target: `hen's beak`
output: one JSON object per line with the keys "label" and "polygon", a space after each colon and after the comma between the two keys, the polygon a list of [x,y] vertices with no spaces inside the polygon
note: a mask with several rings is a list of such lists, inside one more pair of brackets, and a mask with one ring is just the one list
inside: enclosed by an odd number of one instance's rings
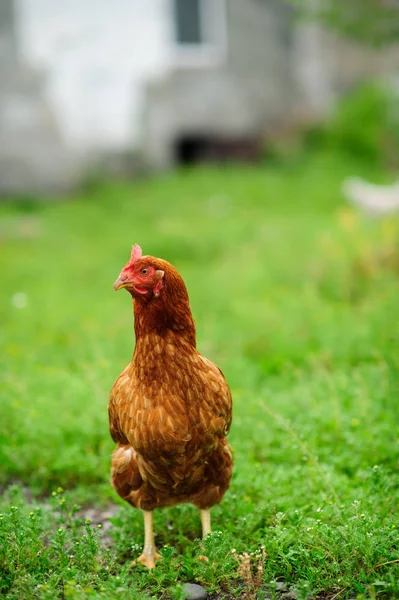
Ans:
{"label": "hen's beak", "polygon": [[130,287],[133,282],[127,279],[123,279],[119,277],[115,282],[113,286],[114,291],[118,291],[120,289]]}

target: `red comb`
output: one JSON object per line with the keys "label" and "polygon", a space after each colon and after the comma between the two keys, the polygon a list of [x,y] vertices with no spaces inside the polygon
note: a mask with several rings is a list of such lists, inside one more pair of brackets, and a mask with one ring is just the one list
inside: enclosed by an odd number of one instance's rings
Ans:
{"label": "red comb", "polygon": [[122,273],[129,270],[142,256],[142,251],[141,247],[137,244],[132,245],[131,257],[129,261],[125,266],[122,271]]}
{"label": "red comb", "polygon": [[130,263],[132,265],[138,260],[142,257],[142,251],[141,247],[137,244],[134,244],[132,247]]}

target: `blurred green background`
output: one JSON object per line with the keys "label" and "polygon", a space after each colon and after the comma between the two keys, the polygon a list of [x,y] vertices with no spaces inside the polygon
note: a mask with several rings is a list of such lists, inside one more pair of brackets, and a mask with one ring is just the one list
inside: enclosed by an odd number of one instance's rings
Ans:
{"label": "blurred green background", "polygon": [[[375,219],[348,203],[340,191],[343,179],[356,174],[377,184],[392,185],[398,164],[398,132],[390,110],[392,95],[368,85],[343,101],[325,125],[316,127],[297,138],[276,143],[259,166],[229,165],[192,168],[133,183],[93,181],[68,200],[51,203],[27,197],[0,205],[1,323],[0,481],[4,492],[1,503],[6,519],[1,521],[3,578],[1,590],[10,598],[85,597],[181,597],[176,581],[197,580],[222,598],[242,597],[244,582],[230,551],[244,552],[265,545],[267,554],[261,590],[279,581],[294,588],[297,597],[399,598],[398,577],[399,436],[398,432],[399,346],[398,329],[399,219],[395,212]],[[107,403],[110,386],[130,359],[134,345],[132,309],[128,293],[113,294],[112,284],[129,257],[131,243],[140,243],[144,252],[173,262],[186,282],[197,327],[199,350],[223,369],[234,394],[234,418],[230,438],[236,460],[232,488],[215,512],[215,528],[224,532],[202,549],[194,540],[199,534],[198,516],[191,506],[158,512],[158,546],[177,547],[182,559],[164,549],[164,561],[155,577],[141,571],[132,580],[124,565],[143,537],[139,513],[124,506],[114,524],[112,561],[99,542],[83,567],[64,557],[78,532],[72,513],[62,513],[63,503],[102,508],[119,501],[108,483],[112,442],[108,433]],[[57,555],[51,532],[60,518],[71,538]],[[32,504],[44,507],[39,525],[31,526],[27,512]],[[59,495],[66,489],[65,497],[51,507],[46,499]],[[41,552],[55,567],[51,577]],[[16,519],[9,505],[18,506],[22,516]],[[210,563],[197,560],[200,552],[211,558]],[[40,553],[32,543],[41,540]]]}

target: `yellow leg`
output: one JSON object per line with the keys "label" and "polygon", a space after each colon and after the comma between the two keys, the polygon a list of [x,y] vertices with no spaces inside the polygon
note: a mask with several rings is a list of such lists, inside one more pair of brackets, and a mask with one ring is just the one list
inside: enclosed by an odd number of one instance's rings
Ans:
{"label": "yellow leg", "polygon": [[144,517],[145,536],[143,552],[142,553],[138,560],[140,563],[150,569],[154,568],[157,559],[162,558],[157,552],[154,541],[153,524],[153,515],[152,511],[143,511]]}
{"label": "yellow leg", "polygon": [[203,540],[211,531],[211,519],[210,510],[200,510],[201,519],[202,527],[202,534]]}

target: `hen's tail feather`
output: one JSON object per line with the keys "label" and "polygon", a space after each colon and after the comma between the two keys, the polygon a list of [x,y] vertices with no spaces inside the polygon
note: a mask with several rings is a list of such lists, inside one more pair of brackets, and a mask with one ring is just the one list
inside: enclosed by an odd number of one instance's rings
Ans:
{"label": "hen's tail feather", "polygon": [[119,445],[115,450],[112,457],[111,470],[111,483],[117,493],[123,498],[127,500],[131,492],[137,490],[142,486],[143,480],[139,470],[136,454],[135,450],[129,445]]}
{"label": "hen's tail feather", "polygon": [[216,449],[207,462],[205,469],[204,479],[207,483],[201,487],[200,491],[190,497],[191,502],[201,509],[209,509],[214,505],[220,503],[225,493],[229,486],[232,475],[233,461],[231,449],[229,444],[226,439],[221,439]]}
{"label": "hen's tail feather", "polygon": [[111,471],[111,481],[114,488],[120,496],[134,507],[149,511],[159,507],[170,506],[184,502],[191,502],[201,509],[208,509],[214,505],[220,503],[230,483],[233,464],[231,449],[226,439],[220,439],[216,448],[208,458],[195,467],[187,465],[176,471],[176,467],[172,470],[173,476],[165,469],[156,469],[152,463],[146,461],[129,445],[119,444],[115,450],[112,458]]}
{"label": "hen's tail feather", "polygon": [[[126,501],[133,506],[145,510],[152,510],[160,505],[160,494],[156,487],[150,484],[147,480],[148,464],[144,469],[142,463],[140,471],[140,462],[143,463],[142,458],[131,445],[119,444],[113,454],[111,464],[111,483],[117,493]],[[156,484],[164,485],[168,482],[158,474]]]}

